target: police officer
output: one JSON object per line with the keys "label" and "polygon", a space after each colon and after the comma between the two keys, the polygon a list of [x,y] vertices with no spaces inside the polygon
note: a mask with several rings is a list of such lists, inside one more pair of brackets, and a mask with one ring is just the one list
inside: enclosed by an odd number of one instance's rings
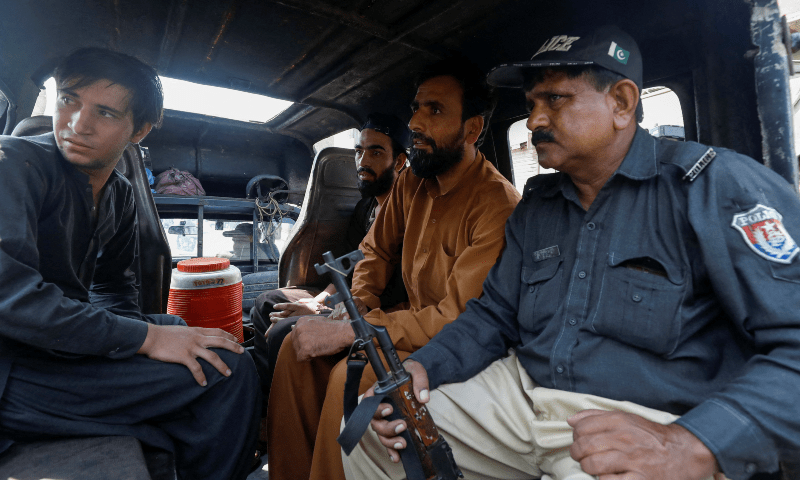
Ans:
{"label": "police officer", "polygon": [[[541,165],[559,172],[529,179],[521,202],[506,224],[507,249],[487,277],[482,298],[469,301],[466,311],[406,361],[417,398],[428,406],[467,478],[525,478],[559,474],[541,469],[544,448],[565,448],[584,472],[605,479],[656,479],[749,478],[757,472],[777,472],[780,460],[796,459],[800,450],[800,405],[793,396],[800,390],[800,263],[795,239],[800,237],[800,202],[790,184],[754,160],[725,149],[655,138],[639,127],[642,60],[635,40],[614,26],[583,33],[565,32],[547,39],[530,60],[498,67],[488,76],[491,84],[524,89],[529,114],[528,123]],[[392,407],[382,403],[363,442],[348,459],[352,478],[402,478],[397,450],[407,446],[396,433],[405,429],[405,422],[383,420]],[[641,407],[673,415],[678,420],[654,421],[639,413]],[[542,420],[566,420],[562,430],[548,432]]]}

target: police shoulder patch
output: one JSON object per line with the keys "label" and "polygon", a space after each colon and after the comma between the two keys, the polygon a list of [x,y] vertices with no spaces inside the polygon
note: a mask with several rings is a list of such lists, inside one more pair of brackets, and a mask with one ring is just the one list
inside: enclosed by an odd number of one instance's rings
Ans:
{"label": "police shoulder patch", "polygon": [[790,264],[795,256],[800,252],[800,248],[789,234],[782,222],[782,215],[775,209],[758,204],[752,210],[734,215],[731,226],[740,232],[748,245],[755,253],[764,258],[771,261],[784,264]]}

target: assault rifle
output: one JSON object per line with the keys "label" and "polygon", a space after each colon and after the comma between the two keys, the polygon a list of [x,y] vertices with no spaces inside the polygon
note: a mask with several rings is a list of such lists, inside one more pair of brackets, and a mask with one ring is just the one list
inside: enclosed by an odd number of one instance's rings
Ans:
{"label": "assault rifle", "polygon": [[[347,455],[351,453],[368,426],[380,402],[387,398],[393,405],[394,414],[389,419],[403,418],[408,427],[403,433],[408,448],[401,450],[401,457],[408,480],[453,480],[463,477],[454,460],[449,446],[439,433],[426,407],[418,402],[414,396],[410,374],[403,367],[388,333],[384,327],[371,325],[359,313],[345,280],[357,262],[364,258],[363,253],[357,250],[335,260],[331,252],[323,253],[324,265],[314,265],[319,275],[330,273],[338,293],[328,298],[333,305],[343,302],[350,317],[350,321],[356,337],[348,358],[348,372],[344,400],[345,428],[337,439]],[[361,373],[369,361],[378,379],[374,397],[365,398],[356,408]],[[374,341],[378,343],[386,360],[388,371],[383,364]]]}

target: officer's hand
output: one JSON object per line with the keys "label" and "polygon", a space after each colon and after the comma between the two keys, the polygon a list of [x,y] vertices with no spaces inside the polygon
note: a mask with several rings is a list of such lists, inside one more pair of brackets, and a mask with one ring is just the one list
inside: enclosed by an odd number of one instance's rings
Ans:
{"label": "officer's hand", "polygon": [[331,355],[339,352],[352,345],[355,335],[349,322],[331,321],[323,317],[308,316],[299,318],[292,332],[292,341],[298,361],[306,361],[317,357]]}
{"label": "officer's hand", "polygon": [[231,371],[218,355],[208,348],[222,348],[240,354],[244,352],[244,348],[237,343],[234,336],[220,329],[214,329],[173,325],[160,325],[148,324],[147,337],[137,353],[145,355],[152,359],[168,363],[176,363],[186,365],[199,385],[206,386],[207,382],[200,364],[196,358],[203,358],[223,375],[230,376]]}
{"label": "officer's hand", "polygon": [[[392,421],[385,420],[393,411],[392,405],[387,403],[381,403],[378,408],[371,422],[372,429],[376,432],[381,443],[386,447],[391,459],[395,464],[401,460],[398,451],[406,447],[406,440],[397,435],[406,430],[407,426],[406,422],[400,419]],[[418,401],[423,404],[427,403],[430,399],[429,392],[429,383],[426,370],[421,364],[408,358],[403,364],[411,376],[414,394]],[[364,397],[374,396],[374,385],[365,393]]]}
{"label": "officer's hand", "polygon": [[720,473],[715,457],[701,441],[686,429],[676,424],[664,425],[652,422],[634,414],[596,410],[584,410],[569,418],[567,423],[574,428],[573,436],[574,441],[570,449],[571,456],[581,464],[581,468],[588,474],[598,476],[599,480],[613,479],[640,480],[702,480]]}

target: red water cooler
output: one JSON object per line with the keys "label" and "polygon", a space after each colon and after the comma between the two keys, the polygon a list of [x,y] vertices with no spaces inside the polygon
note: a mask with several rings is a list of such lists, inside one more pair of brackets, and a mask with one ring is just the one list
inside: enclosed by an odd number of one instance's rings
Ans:
{"label": "red water cooler", "polygon": [[177,268],[173,269],[167,309],[167,313],[177,315],[183,318],[189,326],[209,328],[220,328],[234,335],[241,344],[243,340],[242,319],[242,299],[243,291],[241,274],[238,268],[231,265],[229,260],[222,258],[201,257],[181,261],[177,264]]}

